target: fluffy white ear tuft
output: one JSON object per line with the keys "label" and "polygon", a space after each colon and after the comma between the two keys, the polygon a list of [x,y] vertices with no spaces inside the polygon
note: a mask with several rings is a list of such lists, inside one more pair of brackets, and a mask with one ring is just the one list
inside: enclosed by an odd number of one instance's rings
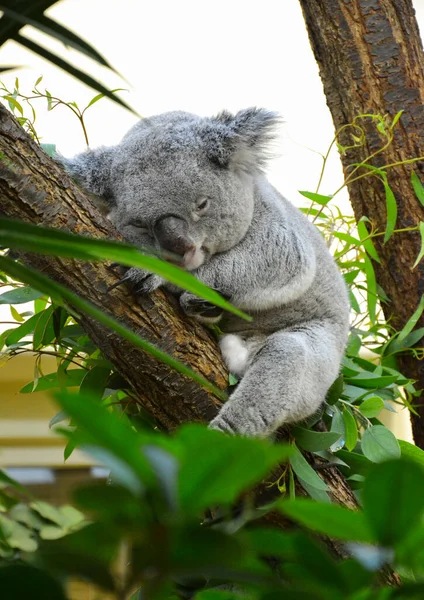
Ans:
{"label": "fluffy white ear tuft", "polygon": [[281,122],[280,117],[274,112],[258,108],[249,108],[240,111],[234,115],[225,111],[210,119],[203,131],[203,137],[209,158],[219,166],[241,170],[249,173],[262,171],[267,161],[270,157],[269,146],[277,133],[277,129]]}

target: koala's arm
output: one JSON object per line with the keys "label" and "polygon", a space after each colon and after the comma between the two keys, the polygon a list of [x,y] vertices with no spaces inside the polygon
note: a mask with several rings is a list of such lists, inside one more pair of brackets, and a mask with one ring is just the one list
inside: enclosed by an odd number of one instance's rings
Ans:
{"label": "koala's arm", "polygon": [[315,250],[305,230],[296,231],[292,229],[288,229],[282,224],[273,222],[266,228],[250,231],[244,240],[229,251],[215,255],[205,264],[195,271],[196,277],[228,298],[235,306],[247,310],[266,310],[275,306],[291,302],[302,296],[311,285],[316,273],[316,263]]}

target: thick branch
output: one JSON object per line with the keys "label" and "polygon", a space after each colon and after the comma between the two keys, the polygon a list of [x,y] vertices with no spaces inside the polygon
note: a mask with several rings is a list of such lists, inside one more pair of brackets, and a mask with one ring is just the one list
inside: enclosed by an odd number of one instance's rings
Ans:
{"label": "thick branch", "polygon": [[[137,303],[129,292],[121,287],[107,294],[106,289],[117,280],[117,275],[103,263],[91,263],[40,255],[26,254],[25,263],[41,271],[91,302],[170,354],[188,365],[222,389],[228,384],[227,372],[216,344],[208,332],[197,323],[183,319],[177,304],[160,291],[148,297],[139,298]],[[0,164],[0,211],[3,215],[38,225],[53,227],[97,238],[120,238],[111,224],[77,188],[59,165],[45,154],[38,145],[31,140],[4,107],[0,107],[0,151],[4,157]],[[182,422],[210,420],[216,413],[221,401],[189,379],[182,376],[86,316],[82,315],[81,324],[90,336],[130,384],[142,404],[164,429],[172,429]]]}
{"label": "thick branch", "polygon": [[[318,63],[326,97],[336,129],[352,121],[357,115],[368,113],[395,116],[400,110],[404,110],[393,144],[372,161],[377,167],[424,155],[424,59],[421,40],[411,0],[351,0],[300,0],[313,50]],[[385,245],[380,237],[375,239],[382,265],[374,264],[377,280],[391,300],[389,305],[383,304],[384,315],[399,330],[414,312],[424,291],[424,261],[415,270],[411,270],[420,249],[421,240],[418,231],[394,235]],[[396,197],[398,208],[397,229],[417,226],[424,218],[424,210],[414,194],[410,183],[411,167],[423,174],[424,168],[422,161],[413,167],[404,165],[388,171],[389,183]],[[352,183],[348,188],[356,219],[367,215],[380,232],[386,229],[386,208],[384,187],[378,179],[370,177]],[[370,120],[362,122],[367,136],[367,145],[341,157],[346,174],[351,163],[361,161],[382,147],[384,141]],[[411,356],[406,356],[399,361],[406,375],[418,381],[418,389],[424,388],[424,366]],[[424,448],[423,405],[418,419],[413,417],[413,428],[416,443]],[[423,395],[417,402],[423,404]]]}

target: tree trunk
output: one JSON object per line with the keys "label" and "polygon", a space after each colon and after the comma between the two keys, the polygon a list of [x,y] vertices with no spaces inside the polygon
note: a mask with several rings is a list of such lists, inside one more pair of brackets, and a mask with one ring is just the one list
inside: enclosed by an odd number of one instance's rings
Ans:
{"label": "tree trunk", "polygon": [[[183,316],[175,299],[160,290],[137,301],[120,287],[108,295],[105,290],[116,281],[116,275],[102,263],[91,263],[48,256],[26,254],[22,257],[25,263],[43,272],[111,315],[146,339],[180,360],[222,389],[227,387],[228,374],[215,341],[203,327]],[[51,159],[32,141],[6,109],[0,105],[0,162],[0,214],[34,224],[53,227],[93,237],[119,238],[117,232],[73,183],[58,164]],[[188,421],[209,421],[214,417],[221,403],[217,397],[132,345],[89,317],[82,315],[80,323],[105,355],[129,383],[141,405],[152,415],[163,429],[169,430]],[[339,471],[335,469],[322,469],[319,474],[327,484],[334,501],[351,508],[357,508],[355,497]],[[265,483],[257,489],[257,501],[269,502],[276,493],[276,485],[270,489]],[[264,518],[272,525],[284,528],[288,522],[280,515],[271,513]],[[329,540],[323,541],[337,556],[346,556],[343,544]],[[281,477],[281,470],[267,477],[267,482]],[[397,583],[396,577],[389,575],[386,583]]]}
{"label": "tree trunk", "polygon": [[[300,0],[314,54],[318,64],[328,105],[331,111],[336,131],[360,114],[373,113],[394,117],[400,110],[404,110],[392,144],[372,161],[377,167],[424,155],[424,58],[421,40],[411,0]],[[416,232],[396,233],[385,245],[381,236],[374,239],[382,265],[374,264],[377,281],[391,300],[383,306],[384,315],[397,329],[401,329],[415,310],[424,291],[424,261],[411,270],[421,247],[420,233]],[[349,184],[349,193],[356,220],[366,215],[380,232],[386,229],[386,211],[384,187],[376,177],[369,177]],[[396,198],[398,209],[396,228],[401,229],[416,226],[424,219],[424,209],[415,196],[410,182],[411,166],[403,165],[388,169],[388,180]],[[359,162],[383,146],[383,142],[369,118],[362,123],[367,136],[366,144],[341,157],[344,169],[354,162]],[[424,364],[410,355],[405,355],[398,361],[405,375],[417,380],[417,389],[424,389]],[[420,416],[411,415],[415,442],[424,449],[424,406],[416,408]],[[413,167],[419,174],[424,172],[424,163],[418,162]],[[416,403],[423,405],[423,394]]]}

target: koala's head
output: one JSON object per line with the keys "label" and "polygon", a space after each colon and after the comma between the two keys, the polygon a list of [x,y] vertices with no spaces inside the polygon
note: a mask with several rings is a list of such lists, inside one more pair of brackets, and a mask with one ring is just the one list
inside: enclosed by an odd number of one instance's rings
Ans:
{"label": "koala's head", "polygon": [[117,146],[89,150],[71,159],[61,159],[67,170],[87,191],[105,198],[109,206],[109,217],[125,238],[137,245],[155,247],[160,250],[165,250],[181,257],[181,264],[188,269],[195,269],[214,254],[226,251],[241,241],[246,234],[252,221],[254,201],[254,180],[261,172],[267,157],[267,145],[272,138],[279,120],[275,114],[262,109],[251,108],[241,111],[234,115],[224,111],[214,118],[203,118],[183,112],[172,112],[142,120],[134,126]]}

